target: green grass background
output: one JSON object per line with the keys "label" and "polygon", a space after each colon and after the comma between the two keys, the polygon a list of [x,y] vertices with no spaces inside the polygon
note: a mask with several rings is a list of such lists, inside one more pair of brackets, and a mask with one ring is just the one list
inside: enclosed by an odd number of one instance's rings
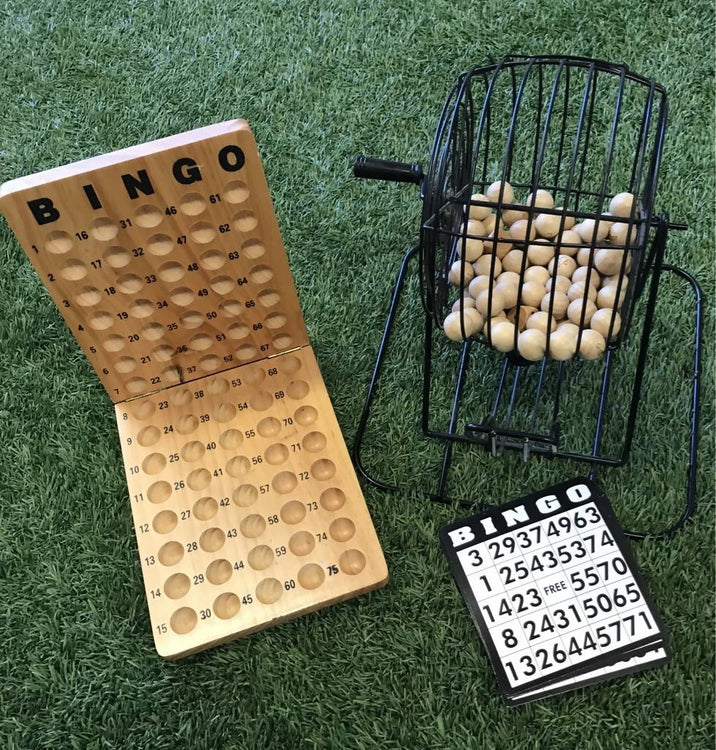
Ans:
{"label": "green grass background", "polygon": [[[353,181],[348,166],[358,152],[425,162],[440,106],[455,76],[468,66],[510,52],[573,53],[624,62],[667,86],[671,115],[657,205],[691,228],[671,238],[667,256],[698,274],[707,296],[699,503],[694,523],[670,544],[643,542],[635,550],[672,636],[675,658],[669,667],[515,710],[503,706],[484,651],[437,548],[437,530],[459,511],[430,504],[412,493],[385,496],[367,486],[366,494],[393,576],[384,590],[176,663],[164,663],[154,652],[112,407],[4,221],[0,225],[0,438],[0,593],[0,744],[5,747],[242,748],[647,748],[706,748],[714,746],[713,519],[714,14],[711,2],[624,0],[481,2],[378,0],[371,2],[90,2],[6,0],[0,12],[2,103],[0,110],[0,177],[7,179],[235,116],[247,117],[256,133],[312,340],[347,440],[352,442],[392,283],[403,249],[416,239],[419,209],[415,190]],[[654,345],[656,355],[631,463],[603,480],[624,523],[653,526],[678,510],[684,484],[682,455],[688,411],[689,299],[677,284],[665,281]],[[438,454],[408,436],[416,427],[420,314],[413,284],[400,341],[406,365],[387,371],[367,460],[378,473],[426,488]],[[456,456],[457,484],[479,500],[498,502],[575,475],[580,469],[559,463],[497,460],[476,454]]]}

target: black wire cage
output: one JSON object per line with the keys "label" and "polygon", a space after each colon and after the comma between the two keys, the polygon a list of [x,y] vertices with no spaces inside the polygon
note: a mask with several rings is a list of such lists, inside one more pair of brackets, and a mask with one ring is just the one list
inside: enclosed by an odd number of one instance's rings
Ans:
{"label": "black wire cage", "polygon": [[[535,455],[585,462],[593,479],[598,467],[618,467],[627,463],[632,445],[662,272],[672,273],[694,291],[694,319],[690,429],[685,507],[679,519],[657,535],[671,536],[691,517],[695,504],[702,318],[701,287],[690,274],[663,261],[669,231],[687,229],[654,210],[667,118],[667,97],[663,86],[631,72],[625,65],[578,57],[510,56],[461,74],[447,97],[438,122],[428,166],[358,157],[354,165],[355,177],[419,184],[422,209],[419,243],[408,251],[400,268],[354,446],[354,461],[364,477],[381,489],[396,489],[374,475],[363,464],[362,449],[378,383],[388,352],[405,284],[416,264],[424,313],[421,428],[425,436],[443,442],[441,466],[431,498],[448,503],[447,480],[456,443],[484,446],[495,456],[518,450],[526,461]],[[540,243],[535,251],[549,258],[550,281],[540,305],[548,320],[543,349],[526,357],[520,339],[524,327],[522,316],[538,309],[527,296],[532,241]],[[578,446],[563,428],[574,373],[592,372],[597,406],[588,444]],[[621,366],[619,355],[631,336],[637,349],[618,435],[603,448],[610,384]],[[434,363],[443,346],[461,347],[448,418],[437,425],[430,402],[435,398]],[[509,336],[496,341],[498,306],[494,283],[507,266],[515,279]],[[562,357],[549,330],[565,296],[575,333],[574,349]],[[574,269],[579,261],[581,282],[560,296],[555,273],[561,262]],[[476,368],[488,369],[495,375],[493,384],[465,393],[466,372]],[[599,310],[600,327],[594,317],[600,274],[609,273],[611,308]],[[592,318],[603,336],[604,350],[587,357],[587,331]],[[478,265],[489,281],[477,303],[468,295]],[[458,343],[446,342],[440,334],[449,324]],[[471,246],[482,254],[473,265],[467,262]],[[481,306],[480,316],[469,317],[467,306]],[[616,196],[628,196],[614,216]],[[537,226],[553,227],[534,240]]]}

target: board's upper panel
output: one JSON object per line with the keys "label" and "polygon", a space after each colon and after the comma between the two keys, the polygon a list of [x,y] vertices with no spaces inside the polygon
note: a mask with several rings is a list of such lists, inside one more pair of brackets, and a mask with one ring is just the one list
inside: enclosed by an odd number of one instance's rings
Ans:
{"label": "board's upper panel", "polygon": [[245,120],[233,120],[6,182],[0,189],[0,208],[115,403],[247,362],[258,360],[307,343],[307,335],[255,140]]}

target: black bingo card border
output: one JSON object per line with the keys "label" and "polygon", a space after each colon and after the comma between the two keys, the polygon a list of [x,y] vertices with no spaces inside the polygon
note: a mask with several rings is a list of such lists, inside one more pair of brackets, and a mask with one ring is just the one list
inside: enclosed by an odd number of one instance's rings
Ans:
{"label": "black bingo card border", "polygon": [[[465,519],[455,521],[440,530],[441,545],[454,577],[487,650],[501,689],[508,703],[517,703],[598,682],[668,661],[670,655],[665,628],[637,565],[628,542],[608,501],[592,481],[580,478],[559,484]],[[643,600],[640,606],[645,606],[653,619],[654,629],[651,634],[612,650],[608,650],[584,661],[544,675],[537,668],[537,676],[518,685],[511,683],[481,607],[486,597],[477,599],[461,563],[459,554],[480,545],[502,540],[525,529],[532,530],[539,525],[548,528],[551,520],[556,524],[563,517],[581,508],[586,512],[591,506],[600,517],[594,524],[603,521],[616,546],[614,553],[623,559],[631,576],[638,587]],[[536,691],[540,687],[562,682],[583,674],[584,679],[573,684],[554,685],[552,690]],[[623,662],[623,667],[601,673],[599,669]],[[637,658],[654,651],[654,656],[647,663]],[[574,512],[575,526],[580,513]],[[560,564],[558,572],[564,572]],[[530,554],[528,543],[526,555]]]}

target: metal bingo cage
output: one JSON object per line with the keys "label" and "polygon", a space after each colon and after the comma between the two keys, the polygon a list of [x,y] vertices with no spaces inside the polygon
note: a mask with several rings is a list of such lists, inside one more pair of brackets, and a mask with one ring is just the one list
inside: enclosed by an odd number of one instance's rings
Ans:
{"label": "metal bingo cage", "polygon": [[[625,65],[578,57],[511,56],[460,74],[442,108],[426,172],[420,165],[358,157],[354,165],[355,177],[419,184],[422,209],[419,243],[407,252],[400,267],[352,453],[361,475],[381,489],[397,489],[389,482],[376,478],[363,462],[362,449],[407,279],[417,264],[424,319],[421,428],[425,436],[443,442],[442,459],[432,499],[448,503],[447,480],[456,443],[484,446],[495,456],[518,450],[525,460],[537,455],[589,463],[591,479],[599,467],[620,467],[627,462],[633,442],[660,280],[664,271],[678,276],[694,293],[695,315],[686,502],[679,519],[654,536],[670,537],[688,521],[695,505],[702,317],[701,289],[692,275],[663,261],[668,231],[685,229],[654,209],[667,117],[667,97],[663,86],[631,72]],[[547,328],[564,305],[552,276],[562,263],[571,268],[578,263],[581,284],[569,296],[569,321],[577,328],[575,351],[557,354],[554,334],[544,334],[544,349],[525,357],[519,339],[528,316],[538,308],[548,314]],[[595,405],[589,445],[576,446],[565,428],[565,403],[576,376],[583,377],[586,367],[595,374]],[[610,450],[603,450],[611,383],[620,367],[620,351],[631,336],[637,348],[627,379],[630,385],[620,411],[624,416]],[[460,349],[448,417],[437,425],[433,413],[436,363],[446,346]],[[612,308],[598,316],[605,347],[584,361],[596,296],[607,279],[597,268],[610,272]],[[531,270],[530,249],[539,242],[536,252],[551,258],[546,271],[551,275],[539,308],[526,304],[528,277],[545,278],[545,273]],[[496,287],[507,264],[518,293],[510,292],[512,310],[500,312]],[[470,388],[470,404],[464,403],[467,372],[483,372],[477,388]],[[505,318],[512,323],[498,343],[494,326]],[[614,216],[612,198],[632,194]],[[456,343],[441,335],[448,318]],[[478,271],[490,281],[477,283]],[[481,307],[479,317],[467,308]],[[538,236],[536,227],[551,226]],[[539,200],[547,191],[553,200]]]}

